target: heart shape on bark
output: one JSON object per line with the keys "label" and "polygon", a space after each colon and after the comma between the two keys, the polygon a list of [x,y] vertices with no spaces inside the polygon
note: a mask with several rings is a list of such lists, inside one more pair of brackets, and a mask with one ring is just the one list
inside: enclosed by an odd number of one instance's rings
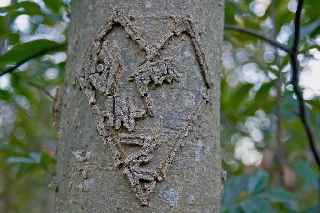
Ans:
{"label": "heart shape on bark", "polygon": [[[154,190],[156,183],[164,180],[170,166],[183,143],[183,138],[187,136],[188,131],[207,103],[207,92],[211,85],[208,76],[208,70],[203,53],[198,42],[190,20],[186,18],[177,18],[172,25],[172,29],[157,42],[147,42],[136,28],[132,26],[131,21],[120,12],[116,11],[115,15],[100,29],[88,47],[77,69],[77,81],[87,97],[92,110],[97,120],[97,130],[109,148],[115,164],[118,168],[128,179],[141,205],[149,205],[149,199]],[[179,61],[185,61],[181,65]]]}

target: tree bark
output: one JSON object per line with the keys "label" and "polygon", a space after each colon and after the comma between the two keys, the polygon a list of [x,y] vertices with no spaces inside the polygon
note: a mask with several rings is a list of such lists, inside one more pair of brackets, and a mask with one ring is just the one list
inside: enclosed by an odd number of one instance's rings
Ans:
{"label": "tree bark", "polygon": [[58,126],[58,158],[56,179],[52,185],[57,191],[55,212],[219,212],[221,192],[221,176],[219,134],[220,64],[223,24],[223,1],[196,0],[154,1],[97,0],[93,1],[78,0],[72,2],[72,7],[67,69],[64,85],[58,90],[54,106],[54,121]]}

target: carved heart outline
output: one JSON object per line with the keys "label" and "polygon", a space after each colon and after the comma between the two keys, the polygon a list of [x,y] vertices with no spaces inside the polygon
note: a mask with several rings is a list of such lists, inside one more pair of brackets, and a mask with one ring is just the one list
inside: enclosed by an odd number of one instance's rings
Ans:
{"label": "carved heart outline", "polygon": [[[183,143],[183,139],[187,134],[189,129],[195,121],[205,106],[207,101],[207,91],[211,86],[208,75],[208,68],[205,61],[204,55],[196,38],[191,21],[186,18],[180,18],[176,20],[175,28],[167,34],[154,46],[148,44],[144,39],[140,37],[138,32],[132,25],[128,18],[121,12],[116,10],[114,15],[98,32],[93,40],[88,47],[79,65],[76,69],[77,77],[77,81],[89,100],[89,103],[97,120],[97,128],[100,135],[107,145],[117,167],[128,179],[141,205],[150,205],[149,200],[154,190],[156,183],[164,180],[168,170],[176,155]],[[157,60],[156,59],[160,52],[171,38],[178,37],[183,33],[187,34],[190,38],[193,45],[206,87],[202,98],[186,119],[186,123],[178,132],[169,151],[158,166],[154,171],[139,168],[140,164],[147,163],[153,158],[151,154],[161,143],[151,136],[127,134],[116,131],[123,126],[131,132],[134,128],[136,119],[154,115],[153,102],[151,96],[148,90],[148,85],[152,82],[156,85],[161,84],[166,80],[169,84],[173,81],[179,81],[179,76],[171,65],[172,61],[167,59]],[[121,98],[118,94],[118,88],[115,84],[119,79],[121,75],[124,71],[121,59],[116,55],[111,46],[106,40],[106,36],[111,32],[115,24],[120,24],[124,29],[129,38],[139,45],[139,49],[146,51],[146,59],[140,63],[138,68],[131,78],[137,85],[139,94],[144,101],[146,111],[135,108],[134,101],[129,97]],[[97,92],[104,93],[109,101],[109,110],[103,111],[97,100]],[[127,144],[140,146],[142,150],[133,155],[127,154],[123,151],[121,144]],[[116,108],[117,101],[123,106],[134,106],[129,114],[122,109],[117,112]],[[100,60],[102,54],[105,60]]]}

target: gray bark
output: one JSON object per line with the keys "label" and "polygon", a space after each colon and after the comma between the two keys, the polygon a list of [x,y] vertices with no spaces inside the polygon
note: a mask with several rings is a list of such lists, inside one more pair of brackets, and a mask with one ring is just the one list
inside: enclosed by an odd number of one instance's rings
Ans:
{"label": "gray bark", "polygon": [[220,62],[223,27],[223,1],[195,0],[166,0],[162,1],[148,0],[143,1],[107,0],[92,1],[78,0],[72,2],[68,58],[65,84],[58,91],[54,106],[54,121],[58,126],[57,176],[51,186],[57,190],[55,212],[219,212],[221,192],[221,176],[219,134]]}

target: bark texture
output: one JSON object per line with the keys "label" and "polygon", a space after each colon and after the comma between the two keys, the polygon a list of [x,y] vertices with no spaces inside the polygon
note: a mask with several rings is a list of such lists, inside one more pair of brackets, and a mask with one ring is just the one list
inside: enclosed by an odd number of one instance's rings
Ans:
{"label": "bark texture", "polygon": [[223,27],[223,1],[169,0],[160,1],[150,0],[141,1],[109,0],[90,1],[76,0],[72,4],[67,70],[65,83],[58,91],[55,103],[54,116],[59,129],[58,136],[57,175],[53,184],[57,190],[56,203],[56,212],[219,212],[221,192],[221,178],[219,132],[220,61]]}

